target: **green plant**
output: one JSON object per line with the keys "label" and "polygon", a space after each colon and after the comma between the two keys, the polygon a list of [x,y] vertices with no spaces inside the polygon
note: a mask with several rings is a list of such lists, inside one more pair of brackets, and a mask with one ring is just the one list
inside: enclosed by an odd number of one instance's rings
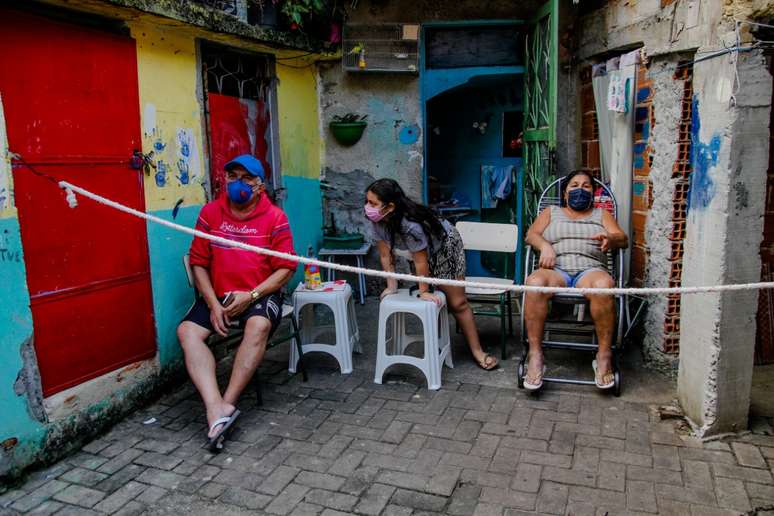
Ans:
{"label": "green plant", "polygon": [[303,26],[305,19],[322,13],[325,7],[325,0],[281,0],[281,11],[288,19],[291,23],[299,27]]}
{"label": "green plant", "polygon": [[368,115],[359,115],[355,113],[348,113],[344,115],[337,115],[332,118],[332,123],[349,123],[364,122]]}

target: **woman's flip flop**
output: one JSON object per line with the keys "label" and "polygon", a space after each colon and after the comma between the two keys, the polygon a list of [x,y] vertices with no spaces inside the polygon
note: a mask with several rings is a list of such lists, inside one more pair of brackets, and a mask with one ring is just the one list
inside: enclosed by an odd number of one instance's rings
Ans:
{"label": "woman's flip flop", "polygon": [[[530,379],[529,373],[525,371],[524,379],[523,383],[525,390],[535,391],[540,390],[543,386],[543,377],[546,371],[546,366],[544,365],[541,373]],[[530,380],[536,380],[535,382],[531,382]]]}
{"label": "woman's flip flop", "polygon": [[210,431],[219,425],[223,425],[216,435],[208,439],[206,443],[202,447],[207,449],[213,453],[217,453],[221,451],[223,447],[223,442],[225,439],[227,433],[241,413],[237,408],[230,416],[225,416],[217,419],[209,428]]}
{"label": "woman's flip flop", "polygon": [[600,389],[608,389],[614,387],[615,383],[615,378],[614,373],[610,371],[601,375],[598,372],[597,365],[597,361],[593,359],[592,363],[592,367],[594,371],[595,378],[595,382],[596,386]]}

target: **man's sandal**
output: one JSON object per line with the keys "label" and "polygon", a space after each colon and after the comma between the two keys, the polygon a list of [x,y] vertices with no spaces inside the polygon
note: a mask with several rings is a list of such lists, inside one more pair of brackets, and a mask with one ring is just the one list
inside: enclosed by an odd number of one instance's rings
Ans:
{"label": "man's sandal", "polygon": [[614,387],[615,383],[615,377],[613,372],[611,371],[601,374],[598,372],[597,361],[593,359],[592,363],[592,367],[594,371],[595,379],[595,383],[598,388],[603,390],[608,389]]}
{"label": "man's sandal", "polygon": [[223,441],[225,440],[227,432],[232,428],[232,426],[241,413],[237,408],[231,415],[219,418],[210,426],[209,431],[220,425],[223,425],[221,429],[212,437],[208,437],[202,448],[205,448],[212,453],[219,453],[223,448]]}
{"label": "man's sandal", "polygon": [[546,371],[546,367],[544,364],[542,371],[536,375],[532,376],[528,373],[528,363],[527,365],[527,369],[525,369],[525,373],[523,381],[524,388],[527,390],[534,391],[540,390],[543,386],[543,377]]}
{"label": "man's sandal", "polygon": [[480,361],[476,361],[477,365],[481,368],[488,371],[492,370],[498,367],[499,364],[497,360],[493,355],[489,354],[485,354],[484,358]]}

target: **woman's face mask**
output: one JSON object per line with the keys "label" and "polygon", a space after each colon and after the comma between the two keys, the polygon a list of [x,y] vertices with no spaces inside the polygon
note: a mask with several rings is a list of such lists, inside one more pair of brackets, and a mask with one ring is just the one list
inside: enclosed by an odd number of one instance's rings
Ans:
{"label": "woman's face mask", "polygon": [[374,223],[378,223],[392,211],[391,208],[392,204],[385,206],[381,201],[374,193],[369,191],[366,195],[366,202],[364,209],[365,216]]}
{"label": "woman's face mask", "polygon": [[374,207],[368,204],[364,205],[364,211],[367,218],[373,222],[377,223],[383,219],[385,215],[380,208]]}
{"label": "woman's face mask", "polygon": [[570,208],[576,211],[586,211],[591,207],[593,200],[593,193],[581,187],[579,187],[568,191],[567,198],[567,203]]}

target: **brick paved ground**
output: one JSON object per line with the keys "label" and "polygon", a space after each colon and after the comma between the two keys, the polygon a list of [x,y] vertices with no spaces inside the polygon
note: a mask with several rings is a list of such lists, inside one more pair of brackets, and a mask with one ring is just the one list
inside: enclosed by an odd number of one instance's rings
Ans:
{"label": "brick paved ground", "polygon": [[[226,451],[216,456],[203,451],[204,417],[200,401],[189,384],[133,415],[71,457],[29,476],[26,482],[0,496],[0,513],[71,514],[343,514],[390,515],[429,514],[475,515],[560,514],[653,514],[705,515],[738,514],[774,504],[774,442],[769,421],[757,420],[758,433],[706,444],[680,433],[672,421],[660,421],[647,401],[661,402],[671,394],[669,382],[637,367],[636,353],[629,358],[628,388],[618,400],[585,387],[550,386],[537,398],[515,388],[515,361],[509,360],[500,372],[483,372],[472,364],[459,337],[455,345],[455,370],[444,370],[444,388],[429,393],[420,378],[408,369],[387,376],[385,386],[372,383],[375,302],[358,311],[367,352],[355,360],[355,373],[342,377],[324,355],[315,356],[308,384],[287,376],[284,366],[287,348],[272,350],[262,370],[266,382],[264,407],[258,408],[249,392],[239,404],[244,413]],[[152,416],[157,423],[142,424]]]}

